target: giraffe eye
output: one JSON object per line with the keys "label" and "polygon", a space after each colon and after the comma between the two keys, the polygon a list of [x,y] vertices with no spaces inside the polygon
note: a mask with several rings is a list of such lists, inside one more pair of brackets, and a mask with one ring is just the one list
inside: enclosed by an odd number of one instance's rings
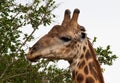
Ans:
{"label": "giraffe eye", "polygon": [[65,42],[67,42],[71,40],[71,38],[69,37],[61,37],[60,39]]}

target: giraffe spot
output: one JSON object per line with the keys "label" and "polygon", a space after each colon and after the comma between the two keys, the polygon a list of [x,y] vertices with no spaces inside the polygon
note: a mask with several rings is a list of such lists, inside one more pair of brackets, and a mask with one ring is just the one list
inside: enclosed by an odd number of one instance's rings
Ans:
{"label": "giraffe spot", "polygon": [[78,63],[77,65],[79,68],[83,68],[85,64],[85,63],[84,59],[83,61]]}
{"label": "giraffe spot", "polygon": [[81,60],[84,56],[84,54],[81,54],[80,58]]}
{"label": "giraffe spot", "polygon": [[86,66],[85,65],[84,72],[86,74],[90,73],[88,71],[88,67]]}
{"label": "giraffe spot", "polygon": [[70,51],[70,49],[66,49],[68,50],[65,50],[65,54],[68,54]]}
{"label": "giraffe spot", "polygon": [[74,41],[74,44],[77,44],[77,41]]}
{"label": "giraffe spot", "polygon": [[93,78],[91,77],[87,77],[85,83],[95,83]]}
{"label": "giraffe spot", "polygon": [[77,50],[77,54],[79,54],[79,50]]}
{"label": "giraffe spot", "polygon": [[73,70],[72,73],[72,79],[75,79],[75,70]]}
{"label": "giraffe spot", "polygon": [[79,43],[78,45],[77,43],[77,47],[80,47]]}
{"label": "giraffe spot", "polygon": [[87,51],[85,56],[86,60],[89,60],[91,57],[90,53],[91,52]]}
{"label": "giraffe spot", "polygon": [[84,77],[80,72],[77,77],[77,79],[78,83],[82,82],[84,79]]}
{"label": "giraffe spot", "polygon": [[67,46],[66,44],[66,48],[68,48],[72,45],[69,44]]}
{"label": "giraffe spot", "polygon": [[87,42],[84,43],[87,45]]}
{"label": "giraffe spot", "polygon": [[75,79],[76,74],[77,76],[78,71],[73,70],[72,73],[72,79]]}
{"label": "giraffe spot", "polygon": [[70,65],[73,61],[74,60],[68,60],[68,61]]}
{"label": "giraffe spot", "polygon": [[77,61],[73,61],[71,64],[72,66],[73,64],[73,66],[77,64]]}
{"label": "giraffe spot", "polygon": [[83,50],[85,53],[86,48],[84,45]]}
{"label": "giraffe spot", "polygon": [[95,69],[95,67],[94,63],[90,62],[89,64],[89,68],[91,73],[95,78],[96,79],[98,79],[98,75]]}

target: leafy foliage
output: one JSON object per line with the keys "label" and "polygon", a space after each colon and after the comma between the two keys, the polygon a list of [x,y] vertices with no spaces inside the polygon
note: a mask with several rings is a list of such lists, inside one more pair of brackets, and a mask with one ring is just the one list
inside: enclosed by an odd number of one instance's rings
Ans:
{"label": "leafy foliage", "polygon": [[112,65],[113,61],[114,60],[118,57],[117,56],[113,54],[111,50],[110,49],[110,45],[109,45],[104,49],[101,47],[97,47],[96,51],[98,56],[98,59],[101,64],[108,65]]}
{"label": "leafy foliage", "polygon": [[[42,80],[39,79],[41,74],[37,73],[38,69],[42,66],[34,65],[34,66],[29,63],[26,59],[25,56],[25,52],[23,49],[24,45],[33,38],[33,34],[38,28],[38,26],[43,24],[45,26],[50,24],[53,17],[54,19],[55,15],[51,12],[56,8],[55,1],[51,0],[43,1],[45,0],[34,0],[32,4],[25,5],[18,3],[17,3],[13,0],[0,0],[0,40],[1,38],[0,43],[0,83],[38,83]],[[33,30],[30,34],[24,33],[20,30],[23,26],[28,26],[26,25],[31,25],[33,29]],[[47,60],[42,60],[41,64],[42,62],[44,66],[41,67],[46,68],[46,66],[44,65],[49,63],[45,61]],[[22,40],[20,36],[21,36],[23,33],[24,37]],[[44,75],[47,73],[43,74]]]}
{"label": "leafy foliage", "polygon": [[[117,56],[114,54],[112,52],[110,48],[110,45],[107,45],[105,49],[104,48],[100,46],[96,48],[95,49],[98,60],[101,65],[104,64],[105,65],[109,65],[109,66],[113,64],[113,60],[117,59]],[[94,44],[96,42],[97,38],[98,37],[94,37],[92,44],[93,43]]]}
{"label": "leafy foliage", "polygon": [[[48,66],[50,62],[52,62],[56,63],[56,61],[49,61],[45,59],[41,59],[38,63],[32,64],[26,60],[24,47],[27,42],[31,41],[31,39],[34,39],[33,35],[38,28],[38,26],[43,25],[45,26],[50,24],[52,20],[55,16],[52,12],[57,6],[55,5],[55,1],[53,0],[32,0],[34,1],[30,4],[22,4],[18,3],[14,0],[0,0],[0,83],[57,83],[71,83],[71,77],[70,70],[68,69],[60,69],[55,66],[57,65],[52,65]],[[112,55],[112,51],[110,51],[110,46],[107,46],[106,50],[101,47],[98,47],[96,50],[98,54],[98,60],[102,63],[109,65],[112,65],[112,61],[116,59],[116,55]],[[26,33],[22,33],[24,32],[20,29],[25,27],[22,26],[28,26],[26,25],[30,25],[33,27],[31,27],[33,31],[30,34]],[[22,35],[25,37],[21,38],[21,36]]]}

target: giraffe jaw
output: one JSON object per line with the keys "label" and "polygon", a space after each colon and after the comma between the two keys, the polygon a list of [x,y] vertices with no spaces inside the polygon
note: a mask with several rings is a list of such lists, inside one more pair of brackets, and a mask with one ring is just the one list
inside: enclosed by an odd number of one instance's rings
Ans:
{"label": "giraffe jaw", "polygon": [[32,62],[36,62],[41,58],[46,58],[51,57],[48,59],[52,59],[54,58],[51,58],[55,56],[52,54],[48,54],[50,55],[46,55],[46,57],[44,57],[41,55],[27,55],[27,59]]}

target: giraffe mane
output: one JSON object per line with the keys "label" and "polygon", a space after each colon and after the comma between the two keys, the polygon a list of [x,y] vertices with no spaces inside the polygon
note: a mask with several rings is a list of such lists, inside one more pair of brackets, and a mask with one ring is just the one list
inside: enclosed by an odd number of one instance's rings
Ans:
{"label": "giraffe mane", "polygon": [[91,53],[96,64],[95,65],[96,69],[97,68],[98,73],[100,77],[99,79],[100,79],[102,83],[104,83],[103,77],[101,72],[102,72],[100,65],[96,58],[96,53],[93,47],[92,48],[92,44],[88,39],[88,45],[90,49]]}

